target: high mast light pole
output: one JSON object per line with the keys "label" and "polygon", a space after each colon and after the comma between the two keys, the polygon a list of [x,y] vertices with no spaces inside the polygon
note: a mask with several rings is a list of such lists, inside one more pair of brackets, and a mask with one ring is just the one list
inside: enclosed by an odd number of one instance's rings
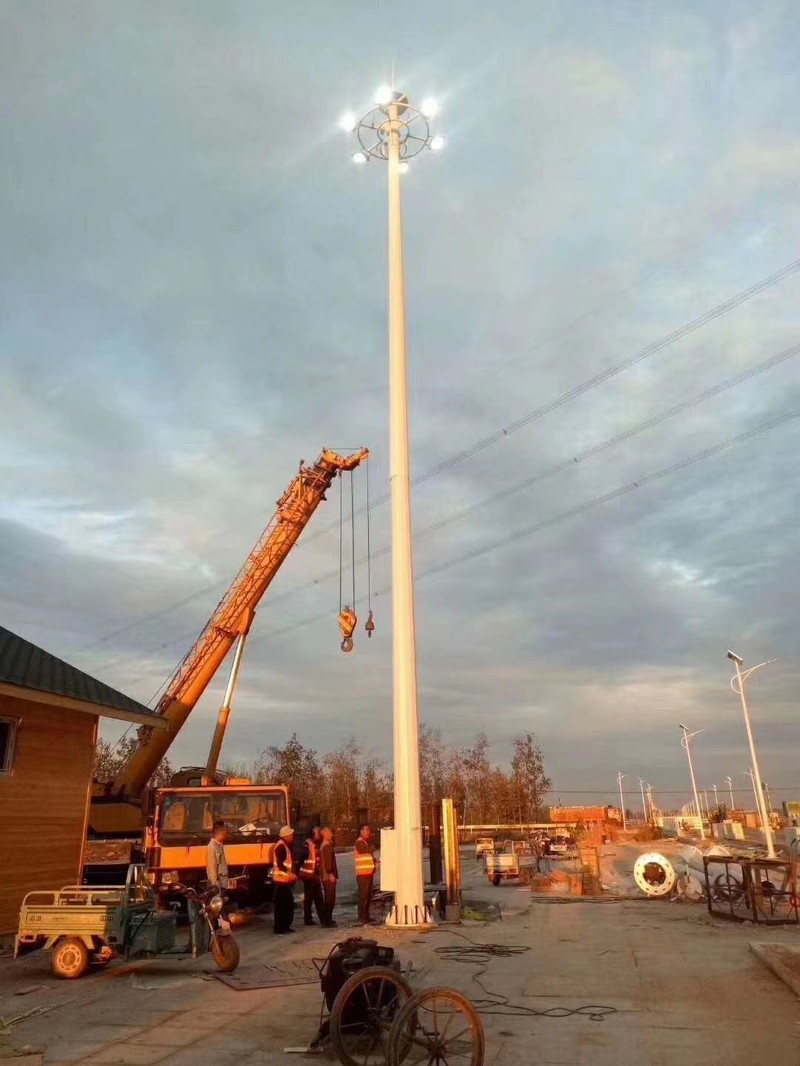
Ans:
{"label": "high mast light pole", "polygon": [[439,111],[434,100],[424,100],[419,108],[412,106],[405,94],[389,86],[378,89],[373,106],[360,118],[352,114],[344,115],[340,124],[347,132],[356,133],[358,148],[351,157],[356,165],[378,160],[387,163],[388,186],[389,361],[390,423],[390,476],[392,555],[393,693],[394,786],[397,878],[394,904],[386,923],[411,928],[433,920],[424,899],[422,868],[422,830],[418,738],[419,729],[414,604],[408,415],[404,266],[402,242],[401,175],[408,170],[409,161],[429,149],[436,151],[444,146],[444,138],[431,133],[430,121]]}
{"label": "high mast light pole", "polygon": [[732,786],[732,779],[730,775],[726,776],[725,781],[728,786],[730,798],[731,806],[731,810],[735,810],[735,803]]}

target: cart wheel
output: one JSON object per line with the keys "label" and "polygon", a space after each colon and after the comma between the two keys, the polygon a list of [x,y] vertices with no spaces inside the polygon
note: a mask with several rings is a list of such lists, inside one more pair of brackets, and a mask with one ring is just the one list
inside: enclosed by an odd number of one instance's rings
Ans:
{"label": "cart wheel", "polygon": [[721,901],[736,903],[740,901],[745,893],[744,886],[740,880],[732,875],[721,874],[715,879],[713,892],[714,898]]}
{"label": "cart wheel", "polygon": [[472,1003],[463,995],[450,988],[436,987],[422,990],[411,997],[398,1013],[389,1036],[387,1051],[387,1066],[419,1066],[431,1064],[441,1064],[467,1066],[484,1066],[485,1040],[482,1023]]}
{"label": "cart wheel", "polygon": [[228,934],[223,936],[214,936],[211,941],[211,950],[214,961],[219,970],[226,973],[233,972],[238,967],[240,959],[240,953],[238,945],[233,935]]}
{"label": "cart wheel", "polygon": [[332,1007],[329,1022],[331,1046],[338,1060],[345,1066],[384,1066],[390,1028],[399,1011],[412,995],[410,987],[396,970],[386,967],[369,967],[358,971],[346,981],[337,995]]}
{"label": "cart wheel", "polygon": [[491,877],[491,881],[492,885],[496,887],[500,885],[501,881],[501,876],[498,874],[496,874]]}
{"label": "cart wheel", "polygon": [[55,976],[64,979],[78,979],[86,972],[89,966],[89,951],[83,941],[75,937],[70,937],[60,940],[53,950],[51,958],[51,969]]}

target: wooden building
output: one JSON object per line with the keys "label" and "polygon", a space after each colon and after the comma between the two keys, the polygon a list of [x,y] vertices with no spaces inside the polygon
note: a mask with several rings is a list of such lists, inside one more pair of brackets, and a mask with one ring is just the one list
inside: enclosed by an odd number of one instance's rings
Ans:
{"label": "wooden building", "polygon": [[99,717],[108,717],[139,724],[162,725],[153,711],[0,626],[0,935],[16,931],[20,901],[29,890],[60,888],[66,884],[79,884]]}

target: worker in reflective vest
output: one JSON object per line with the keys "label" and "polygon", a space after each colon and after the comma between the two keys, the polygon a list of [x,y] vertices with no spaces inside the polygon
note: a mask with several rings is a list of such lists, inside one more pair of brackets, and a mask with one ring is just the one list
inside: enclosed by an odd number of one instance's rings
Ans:
{"label": "worker in reflective vest", "polygon": [[359,922],[363,925],[370,925],[370,909],[373,895],[374,877],[377,867],[377,861],[375,857],[375,848],[371,842],[371,827],[366,824],[361,826],[354,850],[355,870],[358,889],[358,910]]}
{"label": "worker in reflective vest", "polygon": [[295,873],[292,847],[294,842],[294,828],[285,825],[279,832],[279,840],[273,851],[273,874],[274,894],[273,899],[274,933],[279,936],[294,932],[291,927],[294,913],[294,885],[297,880],[297,874]]}
{"label": "worker in reflective vest", "polygon": [[303,845],[302,860],[300,870],[300,877],[303,882],[303,902],[304,924],[310,926],[318,924],[313,919],[312,908],[315,908],[320,923],[325,924],[325,916],[322,886],[320,878],[320,856],[319,852],[322,841],[322,834],[320,826],[314,826],[310,831],[308,836]]}

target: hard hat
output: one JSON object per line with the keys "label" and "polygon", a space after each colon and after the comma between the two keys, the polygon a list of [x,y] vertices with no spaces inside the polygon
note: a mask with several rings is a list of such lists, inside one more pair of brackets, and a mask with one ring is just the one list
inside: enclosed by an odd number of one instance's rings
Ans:
{"label": "hard hat", "polygon": [[282,839],[290,837],[294,834],[294,829],[288,825],[282,827],[279,832],[279,837]]}

